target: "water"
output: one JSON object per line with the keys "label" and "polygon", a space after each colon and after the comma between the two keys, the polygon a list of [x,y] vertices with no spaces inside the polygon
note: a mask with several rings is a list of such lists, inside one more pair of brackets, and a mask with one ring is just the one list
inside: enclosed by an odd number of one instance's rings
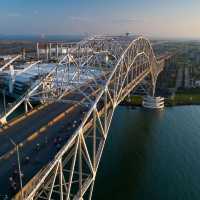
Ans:
{"label": "water", "polygon": [[164,112],[155,112],[145,111],[139,108],[134,110],[129,109],[125,107],[119,107],[116,111],[100,165],[94,189],[93,200],[124,200],[128,199],[133,200],[183,200],[200,200],[200,106],[186,106],[182,107],[165,108]]}

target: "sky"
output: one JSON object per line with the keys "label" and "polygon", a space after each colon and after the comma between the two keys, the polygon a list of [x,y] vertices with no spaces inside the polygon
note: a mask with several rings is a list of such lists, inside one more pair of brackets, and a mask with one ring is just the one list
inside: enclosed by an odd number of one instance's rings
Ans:
{"label": "sky", "polygon": [[51,35],[86,34],[84,33],[97,34],[122,34],[128,32],[141,35],[156,37],[183,38],[200,38],[200,0],[0,0],[0,34],[16,34],[23,35],[25,34],[40,35],[44,34]]}

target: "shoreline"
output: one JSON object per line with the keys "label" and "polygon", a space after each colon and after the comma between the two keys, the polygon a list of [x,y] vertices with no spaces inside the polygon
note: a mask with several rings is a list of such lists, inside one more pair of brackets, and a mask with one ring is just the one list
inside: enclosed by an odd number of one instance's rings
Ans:
{"label": "shoreline", "polygon": [[[165,107],[184,106],[195,106],[200,105],[200,100],[199,100],[195,98],[191,98],[191,95],[188,95],[187,98],[183,98],[179,96],[176,97],[172,99],[173,98],[165,98],[165,103],[164,101]],[[138,107],[142,107],[142,97],[140,96],[131,96],[129,100],[127,99],[126,99],[119,104],[122,106],[127,106]]]}

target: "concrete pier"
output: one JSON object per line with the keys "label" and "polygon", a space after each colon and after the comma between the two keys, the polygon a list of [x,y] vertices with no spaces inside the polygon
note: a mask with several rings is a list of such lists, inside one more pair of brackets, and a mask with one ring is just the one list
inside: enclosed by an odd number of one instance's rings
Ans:
{"label": "concrete pier", "polygon": [[159,97],[145,96],[143,99],[143,100],[142,104],[144,108],[153,109],[163,109],[164,107],[164,99],[163,97]]}

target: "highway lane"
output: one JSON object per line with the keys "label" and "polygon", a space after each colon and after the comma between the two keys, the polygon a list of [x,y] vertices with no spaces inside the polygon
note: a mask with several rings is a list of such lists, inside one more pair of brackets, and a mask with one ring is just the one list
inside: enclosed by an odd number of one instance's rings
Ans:
{"label": "highway lane", "polygon": [[[13,146],[9,140],[8,136],[12,138],[16,143],[25,140],[35,131],[50,121],[54,120],[57,116],[61,115],[62,117],[57,120],[56,123],[52,123],[38,135],[26,145],[20,148],[20,156],[22,157],[21,164],[22,162],[23,180],[23,185],[29,181],[43,166],[52,160],[58,150],[62,145],[66,143],[71,134],[75,131],[76,127],[81,123],[81,119],[88,108],[88,107],[81,104],[76,103],[76,107],[72,109],[74,105],[73,103],[69,103],[55,102],[37,112],[16,124],[10,127],[4,131],[0,133],[0,149],[1,155],[4,155],[8,150],[13,148]],[[16,152],[8,157],[8,158],[0,160],[0,194],[6,194],[11,196],[16,193],[19,189],[19,179],[17,171]],[[73,93],[63,98],[65,100],[74,98],[76,101],[80,102],[87,99],[82,95],[75,93]],[[14,182],[18,181],[16,190],[14,190],[9,179],[11,177],[15,179]],[[84,92],[89,96],[95,92],[88,87],[84,87]],[[55,139],[60,140],[59,144],[55,144]],[[30,162],[25,162],[26,157],[30,158]],[[62,114],[64,110],[64,118]]]}
{"label": "highway lane", "polygon": [[[78,105],[73,111],[66,114],[65,117],[60,120],[55,124],[53,126],[49,126],[46,130],[32,141],[31,141],[29,145],[26,145],[22,148],[20,148],[20,154],[22,158],[21,162],[22,164],[22,170],[24,175],[23,178],[23,185],[32,177],[46,164],[51,161],[60,147],[65,144],[69,137],[75,130],[77,126],[81,123],[81,118],[83,117],[84,113],[88,108],[81,105]],[[7,191],[11,191],[13,195],[17,191],[11,190],[10,184],[9,177],[13,177],[19,174],[14,174],[14,170],[15,172],[17,168],[16,153],[6,159],[0,161],[0,178],[1,176],[0,183],[0,193]],[[30,160],[27,164],[24,159],[28,156]],[[55,144],[55,139],[61,141],[57,144]],[[72,106],[71,104],[67,104],[68,108]],[[60,103],[57,103],[58,107]],[[61,107],[63,105],[61,102]],[[19,184],[18,188],[19,190]]]}
{"label": "highway lane", "polygon": [[[6,152],[13,146],[9,140],[8,137],[12,138],[16,143],[22,142],[20,141],[24,139],[31,133],[35,132],[40,127],[46,124],[53,118],[56,116],[65,109],[67,109],[68,105],[60,103],[59,106],[56,104],[54,103],[50,105],[37,112],[32,115],[27,117],[26,119],[19,123],[11,127],[4,131],[0,134],[0,156],[1,156]],[[41,119],[43,120],[38,120]]]}
{"label": "highway lane", "polygon": [[[14,124],[13,126],[9,127],[3,131],[0,132],[0,159],[1,161],[3,155],[10,150],[13,149],[13,146],[9,139],[10,138],[16,142],[14,143],[20,143],[28,137],[34,133],[35,133],[43,127],[46,127],[47,124],[64,111],[65,111],[71,107],[73,103],[69,103],[55,102],[45,107],[44,108],[27,117],[18,123]],[[70,93],[63,98],[63,100],[68,99],[76,100],[76,101],[83,97],[79,94]],[[88,88],[84,88],[84,92],[88,92],[92,91]]]}
{"label": "highway lane", "polygon": [[[80,119],[83,117],[85,109],[80,106],[71,113],[70,113],[63,119],[57,123],[53,126],[49,127],[45,132],[31,142],[31,145],[26,146],[20,150],[21,161],[23,176],[23,186],[44,166],[53,159],[57,152],[67,141],[71,135],[75,130],[80,123],[81,123]],[[9,192],[13,195],[19,188],[19,184],[17,184],[17,188],[15,192],[12,188],[10,184],[9,177],[16,177],[15,181],[19,180],[18,173],[14,173],[17,169],[16,154],[13,154],[8,160],[4,160],[0,161],[0,178],[1,176],[0,183],[1,187],[0,188],[0,192],[2,195],[5,191]],[[30,159],[27,163],[25,159],[28,156]],[[55,143],[55,139],[60,141],[59,143]]]}
{"label": "highway lane", "polygon": [[184,87],[186,88],[190,88],[191,87],[190,82],[190,68],[189,67],[185,67],[184,72]]}
{"label": "highway lane", "polygon": [[[20,148],[20,154],[22,158],[21,162],[22,164],[22,171],[24,175],[23,178],[23,186],[43,167],[51,161],[56,154],[60,147],[67,142],[68,138],[72,135],[79,124],[80,124],[85,112],[87,112],[88,107],[79,104],[75,109],[71,112],[66,113],[65,116],[52,125],[47,127],[43,132],[43,134],[40,134],[30,142],[30,145],[26,145],[22,148]],[[4,160],[0,160],[0,193],[5,194],[5,190],[11,196],[16,193],[19,189],[19,185],[18,183],[15,191],[11,187],[9,177],[15,178],[16,183],[19,178],[17,173],[13,173],[17,170],[16,159],[16,153]],[[49,113],[59,113],[55,109],[62,107],[62,113],[64,108],[68,109],[73,105],[69,103],[64,104],[64,103],[55,102],[52,106],[55,105],[55,107],[48,107],[52,112]],[[76,100],[80,101],[84,96],[78,95],[75,93],[71,95],[71,99],[74,96]],[[86,86],[85,92],[89,95],[94,91],[87,87]],[[19,124],[17,124],[5,130],[6,131],[12,130],[10,128],[17,127],[21,128]],[[43,121],[43,118],[39,116],[35,118],[36,122],[38,121]],[[15,136],[17,139],[19,134],[18,133],[16,137],[16,132],[14,131],[10,133],[11,136]],[[59,145],[55,144],[55,139],[60,140]],[[51,114],[51,120],[58,115]],[[28,156],[31,159],[27,163],[25,159]],[[23,138],[25,138],[31,134],[29,133]],[[31,123],[31,126],[34,126],[36,124]],[[22,129],[25,133],[27,130]],[[20,123],[24,123],[25,119]],[[41,122],[37,122],[40,124],[41,126]]]}

